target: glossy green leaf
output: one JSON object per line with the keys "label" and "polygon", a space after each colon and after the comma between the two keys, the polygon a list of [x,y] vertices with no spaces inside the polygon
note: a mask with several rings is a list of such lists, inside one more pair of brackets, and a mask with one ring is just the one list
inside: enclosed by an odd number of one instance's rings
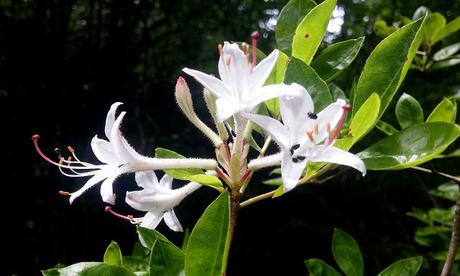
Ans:
{"label": "glossy green leaf", "polygon": [[184,268],[184,253],[180,249],[170,242],[162,239],[157,239],[151,248],[150,261],[149,260],[150,271],[150,275],[156,275],[175,276],[179,275]]}
{"label": "glossy green leaf", "polygon": [[309,273],[310,276],[341,276],[341,274],[339,273],[332,267],[323,261],[319,259],[310,259],[305,261],[305,264],[308,269]]}
{"label": "glossy green leaf", "polygon": [[342,99],[348,102],[349,102],[349,100],[345,94],[345,93],[340,87],[333,83],[329,83],[328,85],[332,98],[332,102],[338,101],[336,100],[338,99]]}
{"label": "glossy green leaf", "polygon": [[112,241],[105,251],[103,260],[105,264],[114,265],[123,265],[123,259],[121,251],[119,246],[117,242]]}
{"label": "glossy green leaf", "polygon": [[384,38],[390,35],[396,31],[397,31],[397,28],[393,26],[389,26],[384,20],[377,20],[374,24],[373,28],[376,35],[380,37]]}
{"label": "glossy green leaf", "polygon": [[286,54],[291,55],[291,50],[293,37],[296,29],[299,24],[302,20],[316,5],[315,1],[307,0],[291,0],[285,5],[281,11],[277,21],[275,33],[276,40],[278,48]]}
{"label": "glossy green leaf", "polygon": [[460,64],[460,55],[455,55],[448,59],[441,61],[435,63],[428,68],[430,69],[428,70],[433,71],[449,67],[454,66],[458,64]]}
{"label": "glossy green leaf", "polygon": [[[223,187],[222,183],[219,178],[215,176],[209,175],[204,174],[203,170],[196,168],[188,168],[186,169],[170,169],[164,170],[166,174],[176,179],[191,181],[197,182],[204,185],[215,187]],[[162,148],[155,148],[155,156],[158,158],[185,158],[185,157],[171,150],[166,149]]]}
{"label": "glossy green leaf", "polygon": [[377,93],[373,93],[366,101],[356,113],[351,122],[350,127],[353,138],[354,143],[357,141],[371,130],[377,121],[378,117],[378,114],[380,106],[380,99]]}
{"label": "glossy green leaf", "polygon": [[440,40],[444,39],[446,37],[451,35],[459,30],[460,30],[460,15],[453,20],[446,24],[437,34],[434,38],[433,40],[433,44]]}
{"label": "glossy green leaf", "polygon": [[419,270],[423,261],[423,257],[413,257],[411,258],[403,259],[395,262],[386,268],[381,272],[377,275],[380,276],[415,276]]}
{"label": "glossy green leaf", "polygon": [[423,27],[424,37],[424,43],[428,45],[432,45],[435,43],[435,39],[440,31],[446,25],[446,21],[445,17],[441,14],[437,12],[428,15],[425,21],[424,28]]}
{"label": "glossy green leaf", "polygon": [[81,262],[62,268],[54,268],[42,271],[41,271],[43,275],[48,276],[60,275],[61,276],[69,276],[80,275],[81,272],[88,268],[93,267],[97,265],[102,264],[101,262]]}
{"label": "glossy green leaf", "polygon": [[452,201],[456,201],[459,195],[459,186],[454,181],[450,181],[441,185],[435,190],[430,191],[430,194],[442,198]]}
{"label": "glossy green leaf", "polygon": [[445,98],[435,107],[435,108],[432,112],[427,119],[427,122],[451,122],[451,123],[455,122],[457,110],[456,101]]}
{"label": "glossy green leaf", "polygon": [[225,270],[228,254],[228,249],[230,245],[229,238],[230,202],[228,192],[224,192],[212,203],[210,204],[196,224],[190,236],[186,250],[185,265],[185,275],[190,276],[198,276],[205,275],[214,276],[221,275]]}
{"label": "glossy green leaf", "polygon": [[368,170],[392,170],[408,168],[428,161],[435,157],[446,149],[448,145],[455,141],[460,134],[460,129],[456,125],[443,122],[435,122],[431,123],[424,123],[412,126],[394,135],[384,138],[358,154],[358,155],[364,162]]}
{"label": "glossy green leaf", "polygon": [[379,118],[386,109],[404,78],[412,62],[412,60],[421,42],[422,34],[420,30],[424,19],[419,20],[403,27],[386,38],[378,44],[367,60],[362,73],[358,81],[353,97],[353,114],[356,113],[372,93],[376,92],[380,95],[381,104],[379,114]]}
{"label": "glossy green leaf", "polygon": [[318,74],[322,79],[328,82],[332,80],[336,77],[353,62],[359,52],[364,41],[364,37],[356,39],[352,39],[340,42],[333,44],[328,47],[316,58],[315,58],[311,64],[311,66]]}
{"label": "glossy green leaf", "polygon": [[[282,52],[280,52],[277,62],[274,68],[266,82],[266,84],[276,84],[283,83],[285,74],[289,60],[288,56]],[[272,99],[265,102],[265,104],[272,116],[272,117],[277,118],[279,115],[280,110],[279,101],[279,97]]]}
{"label": "glossy green leaf", "polygon": [[159,232],[155,230],[138,226],[137,231],[140,236],[143,240],[147,248],[152,248],[156,241],[160,240],[168,242],[170,241],[163,235]]}
{"label": "glossy green leaf", "polygon": [[332,250],[334,258],[341,269],[347,276],[362,276],[364,269],[363,259],[358,245],[354,239],[348,234],[341,230],[336,228],[333,235],[332,242]]}
{"label": "glossy green leaf", "polygon": [[415,234],[414,240],[420,245],[435,248],[439,248],[439,249],[448,247],[450,240],[451,227],[441,226],[431,226],[427,227],[419,227]]}
{"label": "glossy green leaf", "polygon": [[292,56],[304,61],[304,62],[309,65],[318,48],[322,40],[327,29],[328,24],[333,11],[336,5],[336,0],[325,0],[320,4],[313,8],[303,19],[296,29],[292,44]]}
{"label": "glossy green leaf", "polygon": [[433,208],[428,211],[428,215],[431,221],[436,222],[442,225],[451,226],[452,224],[456,206],[452,206],[451,208],[447,209],[437,208]]}
{"label": "glossy green leaf", "polygon": [[398,130],[390,124],[385,122],[381,120],[379,120],[376,124],[377,129],[378,129],[384,133],[385,134],[389,136],[394,134],[398,132]]}
{"label": "glossy green leaf", "polygon": [[265,179],[262,183],[267,185],[278,186],[282,185],[282,178],[280,177],[275,178],[266,180]]}
{"label": "glossy green leaf", "polygon": [[453,44],[452,44],[445,47],[436,52],[433,56],[433,60],[435,61],[439,61],[444,60],[450,57],[456,53],[460,50],[460,42],[458,42]]}
{"label": "glossy green leaf", "polygon": [[303,86],[308,92],[311,96],[314,102],[315,110],[321,110],[331,103],[332,98],[330,94],[329,89],[327,85],[318,75],[311,67],[302,61],[296,58],[292,58],[289,63],[286,71],[285,78],[285,84],[297,83]]}
{"label": "glossy green leaf", "polygon": [[412,21],[415,21],[427,15],[431,14],[431,12],[428,8],[424,6],[421,6],[417,8],[412,17]]}
{"label": "glossy green leaf", "polygon": [[[82,276],[135,276],[137,275],[125,268],[120,266],[110,265],[103,263],[90,267],[85,269],[77,275]],[[74,275],[76,274],[71,274]]]}
{"label": "glossy green leaf", "polygon": [[135,256],[124,256],[123,258],[124,266],[132,271],[136,272],[136,275],[141,276],[139,275],[144,275],[148,276],[149,266],[149,258],[145,257]]}
{"label": "glossy green leaf", "polygon": [[424,121],[423,109],[417,100],[409,94],[403,93],[397,102],[395,110],[396,117],[401,128],[404,129],[414,124],[421,123]]}

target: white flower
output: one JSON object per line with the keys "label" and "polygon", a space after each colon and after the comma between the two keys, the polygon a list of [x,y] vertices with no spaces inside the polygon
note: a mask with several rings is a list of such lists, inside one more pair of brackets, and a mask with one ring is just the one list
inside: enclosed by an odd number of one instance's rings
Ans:
{"label": "white flower", "polygon": [[280,147],[281,151],[280,154],[264,158],[254,160],[249,164],[249,168],[256,168],[264,163],[268,162],[272,165],[281,162],[282,179],[284,188],[284,192],[288,192],[295,187],[306,166],[307,161],[335,163],[352,167],[360,171],[363,175],[367,172],[365,166],[361,159],[350,153],[337,148],[332,145],[336,138],[344,121],[349,107],[346,102],[340,99],[333,103],[317,114],[314,111],[313,101],[307,91],[301,86],[297,84],[292,84],[289,89],[296,89],[302,91],[301,97],[296,97],[282,96],[280,99],[280,111],[284,125],[271,117],[252,114],[244,114],[243,116],[251,120],[262,127],[266,132],[270,134]]}
{"label": "white flower", "polygon": [[217,116],[219,121],[222,122],[237,113],[244,112],[250,112],[260,103],[275,97],[289,93],[283,87],[283,85],[271,85],[263,86],[271,72],[278,58],[278,50],[275,50],[256,66],[250,63],[248,57],[239,47],[236,43],[231,43],[225,42],[223,48],[218,64],[220,79],[208,74],[195,70],[187,68],[182,69],[184,72],[192,76],[216,96]]}
{"label": "white flower", "polygon": [[59,163],[53,161],[42,153],[38,145],[38,141],[39,135],[33,135],[33,139],[37,152],[47,161],[59,167],[60,171],[65,175],[71,177],[91,177],[78,191],[70,193],[70,203],[86,191],[103,180],[100,191],[103,201],[112,204],[115,202],[115,195],[113,192],[113,183],[117,177],[124,173],[162,169],[177,168],[195,168],[214,169],[217,165],[214,160],[202,159],[162,159],[145,157],[136,152],[129,144],[121,133],[120,126],[126,112],[121,112],[118,117],[115,116],[116,110],[123,103],[117,102],[111,106],[106,118],[105,133],[108,140],[101,139],[96,136],[92,139],[91,144],[93,152],[99,161],[104,164],[98,165],[81,161],[76,155],[74,151],[70,148],[74,160],[61,158]]}
{"label": "white flower", "polygon": [[170,229],[177,232],[182,232],[183,229],[178,219],[173,210],[185,197],[201,187],[201,185],[195,182],[191,182],[180,188],[172,190],[172,184],[173,178],[165,174],[159,182],[154,172],[150,171],[151,172],[137,172],[135,176],[136,183],[144,189],[137,191],[127,192],[125,200],[131,207],[137,210],[147,212],[143,218],[133,218],[132,223],[140,223],[140,226],[154,230],[163,218],[165,222]]}

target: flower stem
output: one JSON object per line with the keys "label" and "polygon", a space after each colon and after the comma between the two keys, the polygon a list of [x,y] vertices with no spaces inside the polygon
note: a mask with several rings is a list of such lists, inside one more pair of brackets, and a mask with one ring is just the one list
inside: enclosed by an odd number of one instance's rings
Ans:
{"label": "flower stem", "polygon": [[460,220],[460,195],[457,199],[456,204],[455,213],[453,221],[451,237],[447,257],[440,275],[442,276],[446,276],[450,275],[450,274],[457,252],[459,236]]}
{"label": "flower stem", "polygon": [[223,256],[226,256],[226,261],[227,261],[225,265],[226,266],[223,275],[224,276],[226,275],[226,271],[228,263],[228,258],[231,245],[233,239],[234,231],[236,226],[237,216],[240,207],[239,205],[241,198],[241,194],[236,190],[231,192],[230,197],[230,217],[228,233],[228,237],[225,255]]}

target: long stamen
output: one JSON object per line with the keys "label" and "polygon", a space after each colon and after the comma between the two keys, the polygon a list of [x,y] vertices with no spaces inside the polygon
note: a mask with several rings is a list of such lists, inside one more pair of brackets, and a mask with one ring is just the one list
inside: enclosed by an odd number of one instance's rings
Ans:
{"label": "long stamen", "polygon": [[119,218],[127,220],[131,222],[133,222],[134,218],[132,215],[128,215],[126,216],[118,213],[113,210],[112,210],[111,206],[106,206],[105,208],[105,212],[107,212]]}
{"label": "long stamen", "polygon": [[342,107],[343,111],[342,115],[333,131],[331,137],[330,135],[326,143],[326,146],[330,145],[338,136],[339,133],[342,126],[345,121],[347,114],[349,111],[351,107],[349,104],[347,104]]}
{"label": "long stamen", "polygon": [[251,73],[257,62],[257,41],[259,40],[260,36],[260,35],[258,31],[254,31],[251,35],[252,41],[252,58]]}

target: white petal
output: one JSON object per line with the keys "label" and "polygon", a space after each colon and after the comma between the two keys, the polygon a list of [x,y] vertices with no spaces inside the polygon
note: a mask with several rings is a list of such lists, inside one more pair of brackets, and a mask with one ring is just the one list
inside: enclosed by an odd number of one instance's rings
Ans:
{"label": "white petal", "polygon": [[172,184],[173,178],[170,176],[166,174],[161,178],[161,179],[159,183],[159,187],[160,186],[166,189],[171,190],[172,188]]}
{"label": "white petal", "polygon": [[140,226],[146,228],[152,229],[152,230],[156,228],[163,218],[164,212],[148,212],[143,218]]}
{"label": "white petal", "polygon": [[279,51],[278,50],[274,50],[271,54],[264,59],[255,67],[250,75],[249,79],[248,88],[250,94],[252,90],[253,90],[257,89],[263,86],[265,83],[277,61],[279,55]]}
{"label": "white petal", "polygon": [[314,162],[322,162],[333,163],[352,167],[358,170],[364,175],[366,174],[366,169],[365,165],[363,161],[353,154],[335,147],[330,146],[320,152],[315,156],[313,156],[309,159]]}
{"label": "white petal", "polygon": [[311,97],[305,88],[297,84],[291,84],[289,89],[291,89],[299,91],[300,96],[296,97],[290,96],[280,96],[280,111],[283,122],[285,126],[289,129],[290,135],[290,139],[291,143],[306,135],[306,131],[311,127],[311,121],[308,117],[308,113],[313,112],[314,110],[313,102]]}
{"label": "white petal", "polygon": [[222,54],[220,57],[218,65],[219,71],[220,76],[223,81],[230,89],[233,88],[233,93],[238,93],[233,97],[241,98],[245,96],[243,94],[248,84],[249,64],[248,58],[236,43],[231,43],[225,42],[224,45]]}
{"label": "white petal", "polygon": [[92,150],[95,155],[102,163],[111,164],[120,164],[121,162],[115,154],[112,146],[108,141],[101,139],[99,139],[96,134],[96,136],[94,136],[91,142],[91,146]]}
{"label": "white petal", "polygon": [[283,84],[276,84],[272,85],[268,85],[260,88],[251,92],[251,98],[246,104],[247,109],[252,108],[265,101],[273,98],[285,95],[286,96],[300,96],[301,94],[299,90],[290,88],[290,86]]}
{"label": "white petal", "polygon": [[289,140],[288,131],[286,127],[277,120],[267,116],[258,115],[254,114],[247,113],[243,113],[240,115],[252,121],[257,124],[269,134],[279,145],[285,149],[289,148]]}
{"label": "white petal", "polygon": [[159,210],[166,211],[164,210],[163,210],[156,205],[158,205],[156,201],[157,197],[155,196],[154,192],[145,190],[140,190],[138,191],[131,191],[126,193],[125,202],[129,205],[134,209],[141,211],[148,211]]}
{"label": "white petal", "polygon": [[307,161],[305,158],[303,161],[293,162],[292,157],[289,152],[283,152],[283,158],[281,164],[282,177],[283,187],[283,191],[284,193],[288,192],[297,186],[297,184],[305,168]]}
{"label": "white petal", "polygon": [[121,132],[120,127],[122,121],[126,113],[127,112],[122,112],[115,121],[112,129],[110,135],[110,142],[114,150],[114,151],[118,158],[120,160],[124,163],[132,163],[139,162],[143,157],[137,153],[129,144],[123,136]]}
{"label": "white petal", "polygon": [[111,130],[113,126],[115,119],[115,114],[118,107],[119,106],[123,104],[124,103],[118,102],[114,102],[116,103],[112,104],[106,118],[105,129],[105,134],[107,138],[109,138]]}
{"label": "white petal", "polygon": [[154,190],[156,185],[158,185],[158,180],[156,174],[152,171],[142,171],[140,172],[136,172],[135,175],[135,180],[138,186],[143,188],[146,190]]}
{"label": "white petal", "polygon": [[119,175],[113,175],[104,180],[102,184],[101,183],[100,193],[103,201],[110,204],[114,205],[115,203],[115,195],[113,191],[113,183],[118,176]]}
{"label": "white petal", "polygon": [[84,184],[82,188],[81,188],[75,192],[71,193],[71,195],[69,199],[71,205],[73,201],[86,191],[95,185],[113,174],[117,174],[117,169],[115,168],[111,170],[109,169],[104,169],[99,172],[92,177]]}
{"label": "white petal", "polygon": [[317,118],[314,123],[318,125],[318,133],[314,137],[315,143],[318,143],[322,141],[329,135],[329,131],[334,129],[342,116],[343,112],[344,112],[343,107],[346,103],[343,99],[338,99],[336,102],[331,104],[317,114]]}
{"label": "white petal", "polygon": [[224,98],[218,98],[216,101],[216,114],[219,121],[222,122],[229,118],[237,112],[237,107],[231,102]]}
{"label": "white petal", "polygon": [[226,84],[217,78],[211,75],[206,74],[197,70],[190,69],[188,68],[184,68],[183,71],[189,75],[193,77],[200,83],[208,89],[218,98],[230,98],[232,97],[232,93],[230,89],[226,85]]}
{"label": "white petal", "polygon": [[165,222],[170,229],[176,232],[183,232],[183,229],[173,209],[169,211],[165,212],[164,217],[163,217]]}

